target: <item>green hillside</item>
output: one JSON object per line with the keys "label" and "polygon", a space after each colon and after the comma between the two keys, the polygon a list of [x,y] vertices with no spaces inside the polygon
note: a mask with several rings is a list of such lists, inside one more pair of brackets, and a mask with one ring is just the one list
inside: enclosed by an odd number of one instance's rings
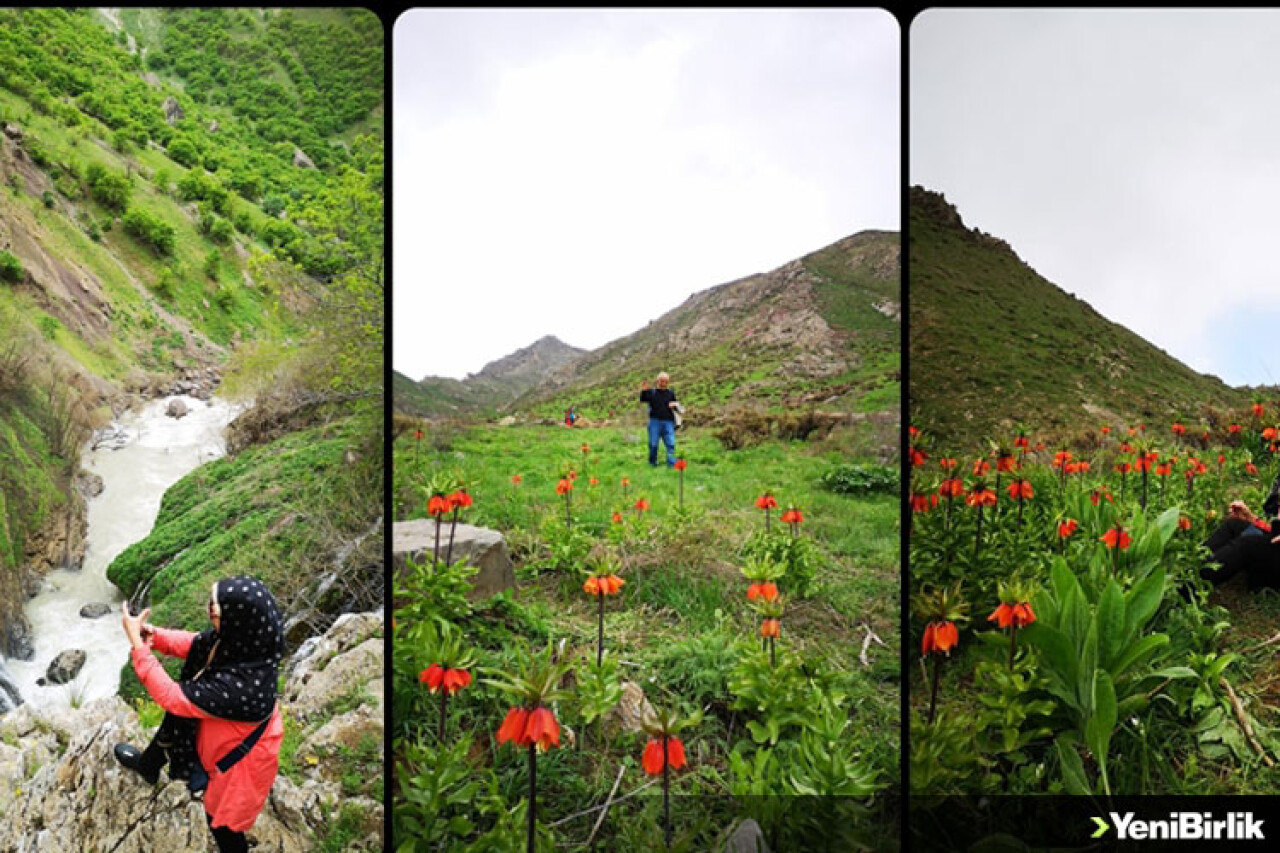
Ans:
{"label": "green hillside", "polygon": [[1061,290],[1026,265],[1004,241],[965,226],[957,212],[941,195],[915,186],[910,193],[910,406],[912,422],[953,446],[971,445],[1022,424],[1050,434],[1100,426],[1150,422],[1164,425],[1180,418],[1193,425],[1207,419],[1212,408],[1243,407],[1248,397],[1211,376],[1200,375],[1138,336],[1098,314],[1085,302]]}
{"label": "green hillside", "polygon": [[681,400],[703,420],[731,409],[781,410],[815,406],[843,412],[896,411],[900,403],[899,234],[888,232],[861,232],[768,273],[728,283],[701,292],[637,332],[589,353],[522,397],[513,407],[553,418],[572,405],[588,417],[605,417],[609,411],[633,409],[642,379],[651,381],[660,369],[668,371]]}
{"label": "green hillside", "polygon": [[[81,509],[71,487],[83,438],[139,397],[163,393],[179,378],[223,374],[242,392],[259,398],[258,431],[247,443],[270,440],[305,426],[314,413],[354,416],[369,431],[381,392],[382,32],[380,20],[367,10],[91,9],[0,9],[0,447],[11,464],[0,466],[0,588],[14,588],[23,570],[48,568],[50,531],[68,528]],[[0,594],[0,630],[11,619],[21,597]]]}

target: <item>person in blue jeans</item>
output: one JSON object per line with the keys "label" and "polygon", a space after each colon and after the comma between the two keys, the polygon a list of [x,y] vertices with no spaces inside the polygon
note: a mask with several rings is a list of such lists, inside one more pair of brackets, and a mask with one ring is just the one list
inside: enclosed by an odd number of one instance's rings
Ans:
{"label": "person in blue jeans", "polygon": [[648,381],[643,381],[639,400],[650,405],[650,417],[648,430],[649,448],[649,465],[657,467],[657,452],[659,440],[666,446],[668,467],[674,467],[676,461],[675,448],[675,413],[672,406],[677,402],[675,392],[669,388],[669,375],[665,372],[660,372],[656,378],[657,388],[650,388]]}

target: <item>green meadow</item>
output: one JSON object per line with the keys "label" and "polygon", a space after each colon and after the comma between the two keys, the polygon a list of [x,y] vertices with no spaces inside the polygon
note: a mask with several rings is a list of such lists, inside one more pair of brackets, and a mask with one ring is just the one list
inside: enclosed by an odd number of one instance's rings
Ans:
{"label": "green meadow", "polygon": [[[708,430],[681,430],[676,449],[688,468],[681,472],[647,465],[647,431],[638,423],[604,427],[522,426],[427,427],[418,440],[411,425],[395,438],[395,520],[426,518],[433,477],[464,484],[473,501],[458,519],[504,533],[516,567],[517,587],[485,601],[468,603],[458,595],[466,569],[443,567],[450,517],[443,521],[440,565],[411,566],[397,584],[394,689],[395,832],[397,849],[480,849],[523,844],[529,781],[524,752],[494,738],[513,702],[493,682],[527,671],[529,656],[550,652],[566,670],[562,696],[551,705],[561,729],[561,746],[538,755],[538,837],[559,848],[588,839],[614,849],[657,849],[663,846],[661,792],[639,766],[647,736],[600,724],[601,709],[617,701],[623,681],[638,684],[654,707],[697,720],[681,733],[689,764],[671,775],[673,849],[707,849],[744,815],[758,820],[771,844],[844,843],[848,832],[876,836],[872,818],[837,827],[802,808],[806,794],[842,794],[870,815],[898,779],[898,471],[851,452],[858,443],[848,428],[818,442],[768,441],[729,452]],[[776,582],[784,601],[773,660],[765,652],[743,569],[753,557],[785,554],[790,563]],[[438,739],[441,697],[419,681],[420,673],[438,659],[447,637],[467,657],[474,680],[447,702],[444,742]],[[582,583],[602,559],[626,583],[604,602],[604,666],[596,668],[599,598],[585,594]],[[754,504],[767,491],[778,500],[765,535],[765,513]],[[804,515],[796,530],[778,519],[792,504]],[[599,809],[612,790],[619,802],[595,830]],[[568,505],[556,486],[573,469]]]}

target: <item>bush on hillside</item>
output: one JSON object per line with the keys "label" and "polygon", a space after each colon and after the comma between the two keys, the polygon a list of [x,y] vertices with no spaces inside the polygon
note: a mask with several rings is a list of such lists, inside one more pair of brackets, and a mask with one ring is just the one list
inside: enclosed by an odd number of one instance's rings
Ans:
{"label": "bush on hillside", "polygon": [[15,283],[22,281],[25,275],[25,271],[19,259],[11,253],[7,251],[0,251],[0,280]]}
{"label": "bush on hillside", "polygon": [[133,208],[126,213],[122,220],[126,232],[153,249],[157,254],[168,255],[172,253],[176,237],[176,229],[158,217],[142,209]]}

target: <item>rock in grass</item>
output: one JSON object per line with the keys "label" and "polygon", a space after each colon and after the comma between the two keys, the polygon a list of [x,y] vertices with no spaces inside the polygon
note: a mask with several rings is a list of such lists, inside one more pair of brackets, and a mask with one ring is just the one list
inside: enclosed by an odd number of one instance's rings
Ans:
{"label": "rock in grass", "polygon": [[735,829],[724,849],[724,853],[768,853],[769,848],[766,843],[762,830],[755,820],[749,818],[742,821]]}
{"label": "rock in grass", "polygon": [[622,683],[622,696],[617,704],[604,715],[603,722],[604,727],[608,732],[635,733],[642,731],[642,724],[646,716],[654,716],[654,709],[647,699],[642,688],[634,682],[627,681]]}
{"label": "rock in grass", "polygon": [[[452,554],[452,563],[465,560],[479,569],[472,579],[472,590],[470,595],[473,599],[489,597],[515,585],[514,568],[503,536],[499,531],[458,523],[456,530]],[[403,577],[408,559],[420,564],[431,562],[436,538],[436,522],[432,519],[417,519],[393,523],[393,564],[398,577]],[[441,523],[439,559],[443,562],[448,549],[449,523]]]}

